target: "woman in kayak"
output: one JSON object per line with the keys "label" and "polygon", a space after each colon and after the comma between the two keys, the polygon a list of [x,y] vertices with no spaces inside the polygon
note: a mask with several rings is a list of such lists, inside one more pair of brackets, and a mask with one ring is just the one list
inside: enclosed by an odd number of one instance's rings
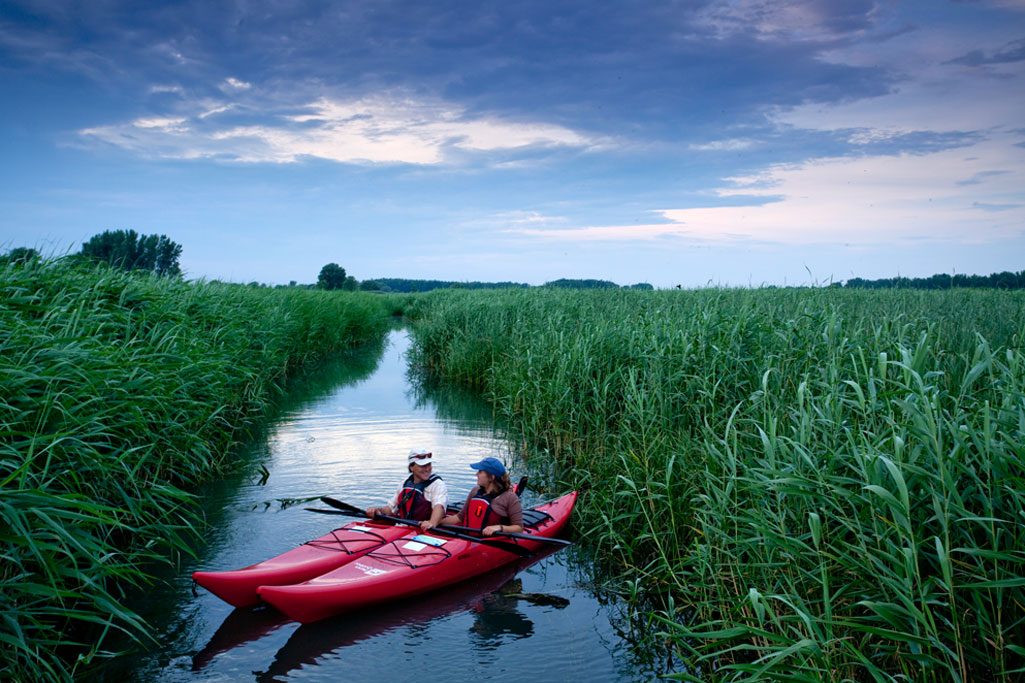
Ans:
{"label": "woman in kayak", "polygon": [[441,477],[432,473],[433,456],[429,449],[415,448],[410,450],[408,457],[408,467],[410,475],[398,489],[387,506],[365,509],[366,514],[371,518],[378,514],[393,515],[406,519],[420,521],[420,528],[426,531],[438,525],[445,513],[447,505],[447,487]]}
{"label": "woman in kayak", "polygon": [[496,458],[488,457],[469,466],[477,471],[477,486],[471,489],[461,510],[456,514],[448,516],[441,520],[441,524],[452,524],[480,529],[482,536],[490,536],[496,532],[522,533],[524,529],[521,501],[511,487],[509,476],[503,464]]}

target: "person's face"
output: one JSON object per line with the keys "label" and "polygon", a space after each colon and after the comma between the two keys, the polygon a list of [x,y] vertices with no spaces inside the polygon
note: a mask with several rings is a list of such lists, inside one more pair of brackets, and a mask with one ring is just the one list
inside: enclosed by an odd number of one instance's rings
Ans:
{"label": "person's face", "polygon": [[424,465],[420,465],[413,463],[410,467],[415,482],[421,482],[429,479],[432,473],[432,464],[430,463]]}
{"label": "person's face", "polygon": [[485,490],[488,490],[490,485],[494,480],[494,476],[490,474],[483,470],[477,470],[477,482],[480,487]]}

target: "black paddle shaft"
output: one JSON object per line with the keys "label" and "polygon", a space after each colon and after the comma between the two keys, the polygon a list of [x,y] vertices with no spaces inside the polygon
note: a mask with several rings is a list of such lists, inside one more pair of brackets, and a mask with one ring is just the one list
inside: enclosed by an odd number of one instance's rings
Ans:
{"label": "black paddle shaft", "polygon": [[[510,543],[504,543],[495,539],[489,539],[472,536],[440,526],[430,530],[442,536],[457,538],[498,548],[525,557],[533,555],[531,551],[518,545]],[[344,502],[325,496],[321,500],[345,513],[369,518],[365,511]],[[380,514],[376,514],[372,519],[380,519],[406,525],[418,527],[421,524],[417,521]],[[543,540],[532,537],[527,537],[531,540]],[[313,509],[309,510],[319,512],[323,511]]]}

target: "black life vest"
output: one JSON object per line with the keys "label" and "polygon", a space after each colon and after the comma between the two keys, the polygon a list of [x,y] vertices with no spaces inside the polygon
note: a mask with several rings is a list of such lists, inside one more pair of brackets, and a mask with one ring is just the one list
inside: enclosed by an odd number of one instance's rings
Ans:
{"label": "black life vest", "polygon": [[478,488],[478,492],[467,504],[464,513],[465,526],[482,530],[488,526],[499,524],[508,524],[509,520],[498,515],[491,505],[492,501],[500,494],[485,494],[483,489]]}
{"label": "black life vest", "polygon": [[419,521],[430,519],[433,506],[424,494],[424,490],[435,481],[442,478],[438,475],[433,475],[428,479],[419,483],[414,483],[414,479],[411,474],[404,483],[398,497],[397,508],[398,517]]}

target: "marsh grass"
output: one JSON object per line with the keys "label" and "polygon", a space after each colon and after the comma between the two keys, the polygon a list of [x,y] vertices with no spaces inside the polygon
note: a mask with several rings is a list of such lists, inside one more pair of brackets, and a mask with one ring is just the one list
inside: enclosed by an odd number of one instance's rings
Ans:
{"label": "marsh grass", "polygon": [[618,570],[621,590],[661,595],[666,606],[656,614],[664,636],[707,678],[726,680],[753,677],[793,680],[1018,680],[1025,663],[1025,296],[1016,291],[847,291],[831,290],[710,290],[690,292],[446,292],[422,296],[408,312],[417,318],[416,363],[441,376],[478,388],[519,425],[523,446],[571,486],[584,490],[576,525]]}
{"label": "marsh grass", "polygon": [[314,358],[384,334],[388,317],[383,300],[371,296],[299,290],[271,290],[216,283],[193,283],[101,268],[81,268],[59,259],[0,267],[0,506],[3,561],[0,565],[0,679],[57,680],[82,676],[113,654],[104,650],[114,630],[145,640],[147,627],[121,601],[127,591],[151,582],[147,564],[170,561],[187,550],[203,525],[190,489],[227,468],[233,451],[268,407],[283,379]]}

